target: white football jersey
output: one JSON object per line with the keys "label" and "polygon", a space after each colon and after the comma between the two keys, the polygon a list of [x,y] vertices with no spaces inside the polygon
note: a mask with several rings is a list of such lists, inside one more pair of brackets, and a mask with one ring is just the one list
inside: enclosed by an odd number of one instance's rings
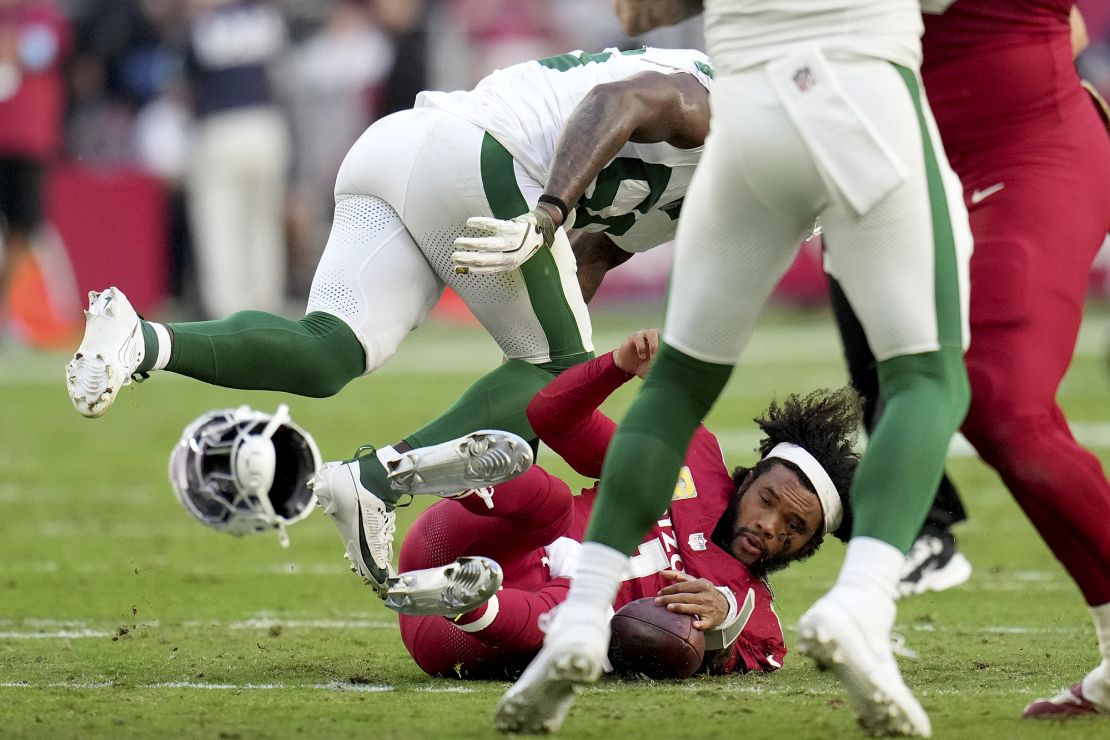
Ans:
{"label": "white football jersey", "polygon": [[[546,183],[557,143],[568,118],[587,93],[597,85],[622,80],[641,72],[691,73],[708,89],[714,73],[705,54],[699,51],[644,48],[622,52],[612,47],[596,54],[579,51],[520,64],[490,74],[471,91],[443,92],[424,91],[417,97],[416,107],[439,107],[485,129],[505,147],[529,175],[540,183]],[[622,249],[640,252],[673,239],[679,210],[703,148],[680,149],[665,143],[641,144],[628,142],[587,189],[574,212],[573,228],[606,232]]]}
{"label": "white football jersey", "polygon": [[921,64],[920,38],[923,32],[920,0],[705,0],[705,29],[706,45],[717,69],[722,73],[736,72],[787,55],[805,46],[818,46],[830,60],[857,57],[870,57],[884,59],[916,70]]}

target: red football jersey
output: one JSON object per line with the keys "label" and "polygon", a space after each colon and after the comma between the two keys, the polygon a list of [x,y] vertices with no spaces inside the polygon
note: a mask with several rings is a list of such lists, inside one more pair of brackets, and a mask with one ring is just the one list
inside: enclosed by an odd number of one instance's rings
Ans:
{"label": "red football jersey", "polygon": [[[630,563],[631,572],[639,575],[623,582],[613,607],[618,608],[634,600],[655,594],[670,583],[658,574],[665,569],[680,570],[730,590],[737,604],[742,606],[751,592],[755,607],[721,671],[726,673],[741,670],[771,671],[781,667],[786,651],[781,625],[772,607],[772,594],[766,582],[753,576],[745,565],[709,540],[735,488],[716,439],[703,425],[698,427],[688,449],[670,508],[649,531]],[[608,354],[566,371],[539,393],[528,408],[528,417],[539,437],[584,476],[599,477],[605,452],[617,426],[597,408],[618,387],[631,378],[614,365],[612,355]],[[581,542],[597,492],[589,488],[575,499],[575,518],[565,537]]]}
{"label": "red football jersey", "polygon": [[1067,39],[1069,15],[1074,0],[957,0],[942,14],[924,14],[925,33],[923,39],[924,64],[940,63],[952,58],[1012,46],[1027,46],[1055,40],[1062,32]]}
{"label": "red football jersey", "polygon": [[1026,129],[1053,125],[1083,97],[1072,56],[1069,22],[1072,0],[958,0],[941,15],[925,15],[922,74],[927,94],[949,157],[960,173],[959,155],[990,148],[1006,137],[999,137],[999,127]]}

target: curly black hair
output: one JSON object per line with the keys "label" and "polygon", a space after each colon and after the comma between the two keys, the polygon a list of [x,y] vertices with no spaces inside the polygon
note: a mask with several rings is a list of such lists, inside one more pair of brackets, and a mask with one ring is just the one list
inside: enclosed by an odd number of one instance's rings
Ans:
{"label": "curly black hair", "polygon": [[[793,462],[765,456],[779,443],[787,442],[802,447],[814,457],[826,471],[838,491],[842,503],[843,513],[841,524],[832,534],[843,541],[849,540],[852,524],[852,508],[849,493],[860,456],[855,447],[862,418],[862,400],[856,391],[847,386],[837,390],[819,389],[803,397],[797,394],[790,394],[782,402],[772,401],[761,418],[752,419],[766,435],[757,446],[761,459],[753,468],[737,467],[733,472],[733,481],[737,488],[736,504],[747,489],[748,477],[757,478],[776,464],[783,465],[795,473],[806,488],[816,494],[815,486]],[[819,529],[790,563],[807,558],[815,553],[824,540],[824,533]],[[786,563],[767,564],[761,576],[783,567]]]}

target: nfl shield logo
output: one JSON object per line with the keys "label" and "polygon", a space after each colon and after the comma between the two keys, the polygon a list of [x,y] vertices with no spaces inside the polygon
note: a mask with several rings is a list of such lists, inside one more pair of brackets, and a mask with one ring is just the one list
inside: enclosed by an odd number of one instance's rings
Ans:
{"label": "nfl shield logo", "polygon": [[816,86],[817,82],[816,78],[809,66],[807,65],[796,70],[792,78],[798,90],[804,93]]}
{"label": "nfl shield logo", "polygon": [[703,533],[699,532],[690,535],[688,539],[688,544],[691,549],[695,551],[703,551],[707,549],[707,541]]}

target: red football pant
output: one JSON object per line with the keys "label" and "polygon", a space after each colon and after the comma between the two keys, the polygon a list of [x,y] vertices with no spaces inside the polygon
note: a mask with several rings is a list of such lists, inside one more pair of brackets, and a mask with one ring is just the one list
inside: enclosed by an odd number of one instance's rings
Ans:
{"label": "red football pant", "polygon": [[544,547],[566,533],[574,517],[574,497],[565,483],[534,466],[515,480],[496,486],[492,511],[478,496],[438,502],[421,514],[408,532],[400,550],[399,565],[401,571],[443,566],[464,555],[482,555],[498,561],[506,575],[503,587],[497,594],[499,611],[492,624],[477,633],[464,633],[447,618],[400,616],[401,638],[418,666],[430,675],[467,678],[507,678],[523,669],[542,645],[543,635],[537,624],[538,617],[564,600],[569,583],[567,579],[550,579],[542,562]]}
{"label": "red football pant", "polygon": [[1110,603],[1110,487],[1098,460],[1076,442],[1054,398],[1073,356],[1091,264],[1110,226],[1110,139],[1085,99],[1077,98],[1051,131],[999,132],[1000,146],[951,158],[968,192],[1004,183],[1004,187],[968,207],[976,246],[971,262],[970,322],[971,344],[966,359],[973,399],[962,431],[986,462],[995,468],[1057,558],[1076,581],[1089,605]]}

